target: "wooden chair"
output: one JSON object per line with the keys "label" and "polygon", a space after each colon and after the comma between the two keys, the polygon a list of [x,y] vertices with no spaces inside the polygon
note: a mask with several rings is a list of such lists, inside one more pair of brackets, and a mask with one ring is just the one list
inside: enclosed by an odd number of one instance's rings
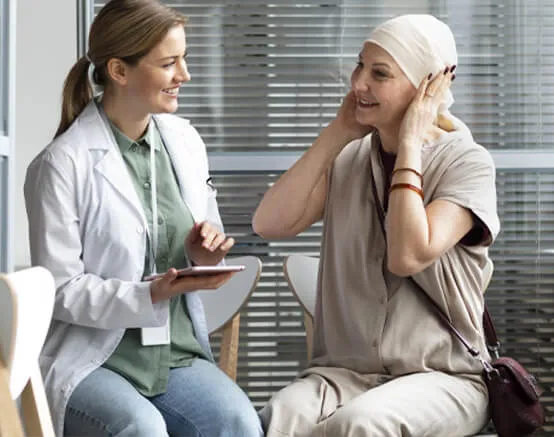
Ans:
{"label": "wooden chair", "polygon": [[[306,332],[308,362],[311,358],[313,339],[313,316],[315,311],[319,258],[295,254],[286,258],[284,264],[284,274],[291,290],[304,310],[304,321]],[[483,289],[486,290],[492,278],[493,270],[493,264],[490,260],[485,267]],[[496,437],[496,434],[479,434],[478,437]]]}
{"label": "wooden chair", "polygon": [[[0,345],[0,437],[21,437],[25,435],[35,437],[53,437],[54,433],[49,409],[38,363],[38,358],[49,327],[54,305],[55,287],[54,280],[50,272],[41,267],[33,267],[10,274],[0,275]],[[21,418],[15,400],[21,396]]]}
{"label": "wooden chair", "polygon": [[199,291],[205,310],[208,328],[210,335],[221,332],[221,342],[219,362],[219,367],[232,379],[236,381],[239,342],[240,310],[248,300],[259,280],[262,267],[261,261],[254,256],[226,258],[226,265],[245,265],[246,269],[237,273],[224,285],[216,290],[205,290]]}

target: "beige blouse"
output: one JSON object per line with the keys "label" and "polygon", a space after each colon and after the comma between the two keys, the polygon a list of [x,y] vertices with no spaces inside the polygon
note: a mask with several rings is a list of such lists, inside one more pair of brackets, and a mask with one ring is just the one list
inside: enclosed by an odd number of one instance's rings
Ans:
{"label": "beige blouse", "polygon": [[[384,174],[377,142],[369,136],[348,144],[337,158],[331,172],[324,220],[315,322],[313,366],[343,367],[364,374],[382,374],[394,376],[432,370],[465,374],[480,373],[482,368],[440,322],[427,301],[403,278],[390,273],[386,268],[385,240],[376,213],[375,202],[383,202]],[[468,209],[484,223],[490,233],[488,241],[476,246],[457,244],[426,269],[414,276],[416,280],[450,317],[454,325],[488,358],[482,328],[484,268],[488,257],[488,246],[499,232],[499,222],[496,209],[495,170],[491,156],[483,147],[475,143],[467,127],[453,132],[443,134],[436,143],[423,148],[422,165],[426,205],[437,199],[448,200]],[[380,199],[373,199],[371,184],[372,171],[376,176]]]}

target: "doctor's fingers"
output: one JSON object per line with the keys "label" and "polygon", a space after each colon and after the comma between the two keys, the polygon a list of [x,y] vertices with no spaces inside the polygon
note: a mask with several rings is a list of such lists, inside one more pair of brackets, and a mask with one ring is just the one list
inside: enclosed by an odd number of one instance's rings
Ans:
{"label": "doctor's fingers", "polygon": [[206,249],[210,250],[211,245],[215,242],[214,241],[218,236],[218,235],[222,233],[220,231],[209,224],[206,224],[206,226],[203,226],[201,230],[202,246]]}
{"label": "doctor's fingers", "polygon": [[233,247],[235,243],[235,239],[231,237],[229,237],[219,246],[219,250],[226,253]]}
{"label": "doctor's fingers", "polygon": [[218,228],[207,221],[202,222],[194,225],[199,227],[199,232],[202,238],[206,238],[215,233],[219,232]]}
{"label": "doctor's fingers", "polygon": [[217,250],[226,253],[234,246],[235,242],[234,238],[230,237],[226,237],[224,233],[220,233],[216,238],[209,249],[213,252]]}
{"label": "doctor's fingers", "polygon": [[212,252],[216,251],[214,250],[220,249],[221,245],[226,241],[226,237],[224,233],[220,232],[218,232],[212,240],[208,249]]}
{"label": "doctor's fingers", "polygon": [[186,238],[186,244],[193,244],[199,241],[201,241],[202,238],[201,233],[202,223],[194,223]]}
{"label": "doctor's fingers", "polygon": [[158,282],[162,281],[167,284],[169,284],[177,278],[177,270],[173,267],[168,269],[166,273],[164,273],[162,277],[158,280],[157,279]]}
{"label": "doctor's fingers", "polygon": [[231,279],[235,272],[228,272],[213,275],[199,276],[191,276],[178,279],[172,283],[172,290],[174,295],[202,289],[217,289]]}

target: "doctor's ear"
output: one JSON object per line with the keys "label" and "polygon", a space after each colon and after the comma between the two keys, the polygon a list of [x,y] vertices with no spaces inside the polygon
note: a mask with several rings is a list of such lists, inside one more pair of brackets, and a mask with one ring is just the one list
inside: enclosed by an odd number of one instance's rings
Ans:
{"label": "doctor's ear", "polygon": [[106,67],[107,73],[110,80],[120,85],[124,86],[127,84],[129,65],[122,60],[117,58],[112,58],[107,62]]}

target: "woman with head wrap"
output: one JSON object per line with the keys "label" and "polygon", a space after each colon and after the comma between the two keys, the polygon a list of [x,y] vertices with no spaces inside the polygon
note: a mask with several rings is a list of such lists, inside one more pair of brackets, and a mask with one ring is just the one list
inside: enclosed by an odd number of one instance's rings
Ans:
{"label": "woman with head wrap", "polygon": [[[488,261],[488,248],[500,230],[496,209],[495,170],[490,154],[473,140],[469,129],[447,110],[454,101],[449,89],[457,62],[455,41],[448,26],[430,15],[406,15],[387,21],[372,32],[359,53],[358,64],[351,76],[351,90],[346,96],[337,115],[295,165],[290,168],[264,196],[253,218],[254,231],[267,238],[291,238],[322,218],[324,223],[315,315],[314,350],[310,365],[293,383],[276,394],[261,413],[268,436],[322,437],[465,436],[478,432],[487,422],[488,394],[480,375],[482,368],[439,321],[430,304],[407,278],[413,276],[465,337],[488,359],[482,328],[484,268]],[[381,230],[377,208],[384,210],[386,235]],[[372,192],[372,178],[375,182],[377,197]]]}

